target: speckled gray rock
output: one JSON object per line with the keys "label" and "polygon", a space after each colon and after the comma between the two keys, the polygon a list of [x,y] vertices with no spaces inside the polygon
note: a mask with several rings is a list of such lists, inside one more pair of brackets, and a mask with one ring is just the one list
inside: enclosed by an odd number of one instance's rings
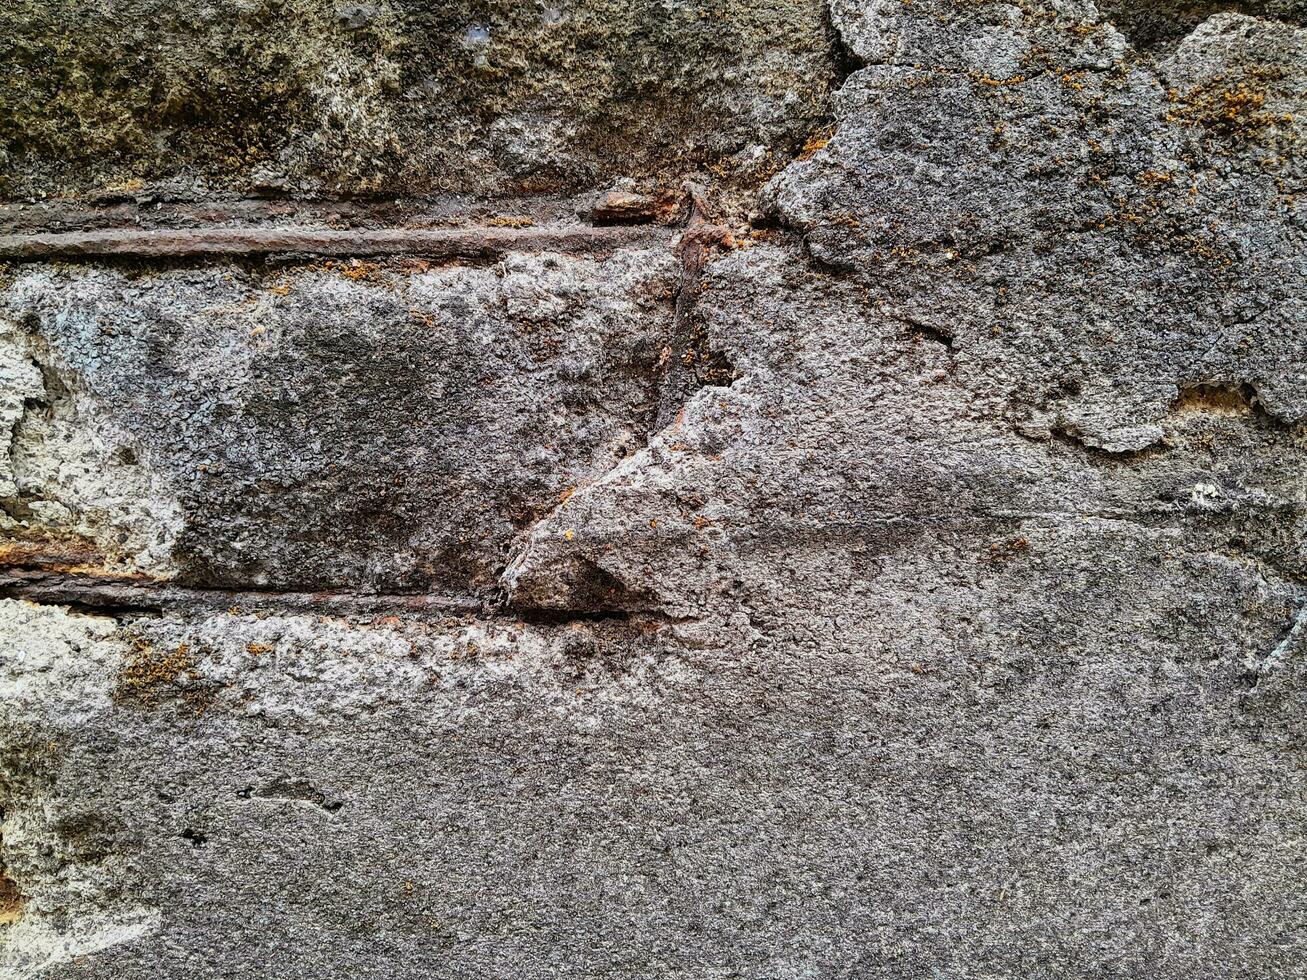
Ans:
{"label": "speckled gray rock", "polygon": [[[640,240],[465,257],[311,261],[299,256],[149,257],[15,262],[0,279],[0,633],[0,969],[27,978],[279,977],[1162,978],[1307,978],[1302,879],[1307,860],[1307,232],[1302,215],[1307,39],[1296,4],[1152,5],[1150,18],[1121,4],[831,0],[829,40],[791,39],[815,63],[847,67],[832,123],[752,195],[694,174],[674,230],[664,205],[625,181],[621,220],[651,221]],[[548,126],[495,125],[524,154],[589,116],[562,97]],[[402,5],[340,7],[340,31],[367,33]],[[607,176],[570,213],[594,216]],[[682,92],[674,54],[654,74]],[[762,25],[799,5],[766,4]]]}
{"label": "speckled gray rock", "polygon": [[67,191],[184,194],[230,188],[267,193],[531,193],[630,175],[655,180],[706,165],[747,180],[778,167],[821,119],[836,71],[820,0],[673,2],[606,0],[464,0],[436,5],[419,0],[379,0],[363,4],[323,0],[250,0],[178,8],[167,0],[13,0],[0,13],[0,192],[35,196]]}

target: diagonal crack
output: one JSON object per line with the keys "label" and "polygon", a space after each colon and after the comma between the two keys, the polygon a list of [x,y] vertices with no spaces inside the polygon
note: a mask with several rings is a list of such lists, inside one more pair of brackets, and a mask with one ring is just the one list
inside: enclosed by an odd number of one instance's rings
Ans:
{"label": "diagonal crack", "polygon": [[1253,667],[1253,671],[1258,678],[1275,670],[1287,657],[1307,629],[1307,604],[1304,604],[1297,612],[1289,629],[1275,648]]}

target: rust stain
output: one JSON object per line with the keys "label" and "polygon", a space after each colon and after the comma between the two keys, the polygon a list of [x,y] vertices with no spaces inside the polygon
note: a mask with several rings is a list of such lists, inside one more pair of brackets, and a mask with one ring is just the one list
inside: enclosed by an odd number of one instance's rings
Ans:
{"label": "rust stain", "polygon": [[82,536],[34,533],[30,535],[12,535],[0,540],[0,568],[29,568],[60,572],[95,573],[105,571],[106,557],[94,541]]}

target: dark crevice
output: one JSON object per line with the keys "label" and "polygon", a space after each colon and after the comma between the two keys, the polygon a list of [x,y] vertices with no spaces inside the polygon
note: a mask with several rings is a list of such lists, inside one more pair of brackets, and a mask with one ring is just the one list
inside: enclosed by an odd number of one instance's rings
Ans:
{"label": "dark crevice", "polygon": [[1069,446],[1098,460],[1116,464],[1131,464],[1166,452],[1166,446],[1153,445],[1131,450],[1112,450],[1086,442],[1086,437],[1074,426],[1063,424],[1050,427],[1047,441]]}
{"label": "dark crevice", "polygon": [[647,615],[623,610],[586,610],[543,608],[525,608],[514,606],[505,608],[504,615],[528,625],[537,626],[554,626],[565,625],[576,622],[609,622],[628,623],[636,616]]}
{"label": "dark crevice", "polygon": [[185,610],[226,611],[235,607],[270,608],[323,614],[424,613],[439,615],[483,612],[489,604],[485,598],[470,596],[441,596],[422,593],[370,593],[270,591],[179,585],[163,581],[73,573],[7,569],[0,572],[0,598],[20,599],[48,605],[58,605],[94,615],[128,618],[160,615],[171,609]]}
{"label": "dark crevice", "polygon": [[628,589],[612,576],[586,561],[563,585],[570,605],[562,608],[526,604],[516,605],[504,597],[463,598],[411,593],[339,593],[262,592],[176,586],[162,582],[105,579],[97,576],[71,573],[25,573],[25,578],[0,571],[0,597],[68,608],[73,613],[126,620],[161,617],[172,612],[223,612],[270,609],[282,612],[354,616],[392,615],[471,616],[482,619],[511,620],[529,625],[550,626],[587,621],[678,623],[693,621],[666,616],[646,606],[653,597]]}
{"label": "dark crevice", "polygon": [[344,802],[330,797],[320,789],[305,780],[290,780],[278,777],[266,785],[259,787],[249,786],[237,792],[238,797],[244,799],[258,799],[300,801],[311,803],[330,813],[336,813],[344,806]]}
{"label": "dark crevice", "polygon": [[653,610],[623,610],[603,609],[597,610],[541,608],[511,606],[505,608],[503,613],[505,617],[526,625],[544,627],[566,626],[576,623],[608,623],[635,626],[647,624],[653,626],[669,626],[693,624],[702,621],[697,617],[677,617]]}
{"label": "dark crevice", "polygon": [[845,42],[842,34],[834,22],[830,4],[823,5],[823,26],[831,56],[833,71],[830,87],[826,97],[827,111],[809,127],[807,139],[794,156],[794,160],[808,160],[827,144],[833,136],[837,128],[834,116],[834,98],[852,74],[866,67],[866,63],[855,55]]}
{"label": "dark crevice", "polygon": [[1182,384],[1178,395],[1169,408],[1170,415],[1177,416],[1201,414],[1218,415],[1238,415],[1254,419],[1268,427],[1293,431],[1302,428],[1269,411],[1251,383],[1232,383],[1203,382]]}
{"label": "dark crevice", "polygon": [[290,226],[262,226],[242,228],[211,226],[172,230],[147,231],[131,227],[92,232],[0,235],[0,257],[16,262],[66,261],[121,262],[156,265],[292,256],[354,258],[394,258],[414,257],[439,263],[494,262],[510,251],[551,251],[592,255],[635,244],[647,244],[666,236],[666,231],[655,226],[599,226],[570,223],[516,227],[491,224],[421,228],[340,229]]}
{"label": "dark crevice", "polygon": [[815,272],[836,279],[846,279],[856,274],[858,270],[852,262],[833,261],[818,255],[814,252],[809,235],[813,229],[805,229],[788,221],[785,215],[775,211],[768,215],[783,231],[797,242],[806,264]]}
{"label": "dark crevice", "polygon": [[866,62],[856,56],[845,41],[842,33],[834,22],[831,5],[828,1],[823,7],[823,24],[832,56],[835,72],[832,87],[832,92],[839,90],[853,73],[867,66]]}
{"label": "dark crevice", "polygon": [[935,324],[899,313],[890,313],[891,318],[904,324],[913,336],[939,343],[949,351],[953,351],[955,338],[953,333]]}
{"label": "dark crevice", "polygon": [[119,620],[129,620],[149,618],[161,618],[166,610],[164,604],[131,604],[108,602],[101,603],[82,601],[35,599],[21,595],[11,595],[5,590],[0,590],[0,598],[24,599],[44,605],[58,605],[77,615],[94,616]]}
{"label": "dark crevice", "polygon": [[627,615],[653,608],[657,601],[650,592],[632,588],[594,562],[582,556],[566,556],[525,581],[519,581],[500,607],[500,612],[515,617],[541,617],[554,610],[570,619],[616,614]]}
{"label": "dark crevice", "polygon": [[1307,24],[1307,3],[1302,0],[1104,0],[1097,5],[1104,21],[1111,22],[1127,39],[1136,51],[1165,55],[1176,49],[1183,40],[1211,16],[1227,12],[1287,22],[1301,26]]}

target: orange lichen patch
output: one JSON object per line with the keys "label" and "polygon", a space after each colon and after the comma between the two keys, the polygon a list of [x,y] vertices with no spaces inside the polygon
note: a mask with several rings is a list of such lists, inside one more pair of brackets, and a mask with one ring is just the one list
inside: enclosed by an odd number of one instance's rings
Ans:
{"label": "orange lichen patch", "polygon": [[683,194],[678,190],[663,189],[654,194],[656,220],[663,223],[668,223],[676,220],[682,209],[684,201]]}
{"label": "orange lichen patch", "polygon": [[806,160],[810,159],[827,146],[834,134],[834,127],[826,127],[809,136],[797,158],[799,160]]}
{"label": "orange lichen patch", "polygon": [[530,227],[534,225],[534,221],[530,217],[524,216],[498,216],[488,220],[487,224],[492,227],[521,228]]}
{"label": "orange lichen patch", "polygon": [[318,268],[324,271],[333,272],[354,282],[370,281],[378,279],[383,268],[378,263],[354,259],[346,261],[327,260],[312,268]]}
{"label": "orange lichen patch", "polygon": [[1253,412],[1253,404],[1249,393],[1241,386],[1200,385],[1184,387],[1171,406],[1172,414],[1193,414],[1248,415]]}
{"label": "orange lichen patch", "polygon": [[133,653],[121,669],[115,700],[134,700],[146,704],[157,703],[159,689],[177,683],[184,671],[193,670],[194,664],[187,644],[180,644],[170,652],[161,651],[143,640],[133,640]]}
{"label": "orange lichen patch", "polygon": [[1025,537],[1017,537],[1006,541],[991,543],[987,557],[992,562],[1001,563],[1026,553],[1030,550],[1030,543]]}
{"label": "orange lichen patch", "polygon": [[273,652],[274,647],[268,644],[253,642],[246,644],[246,652],[252,656],[261,656]]}
{"label": "orange lichen patch", "polygon": [[1143,186],[1157,186],[1171,183],[1174,179],[1173,175],[1167,172],[1158,171],[1149,169],[1140,173],[1135,178],[1136,182]]}
{"label": "orange lichen patch", "polygon": [[1173,89],[1168,92],[1168,98],[1176,106],[1168,115],[1168,121],[1201,126],[1215,136],[1234,142],[1255,140],[1263,137],[1278,124],[1293,123],[1293,116],[1285,114],[1278,115],[1265,109],[1267,95],[1261,84],[1268,76],[1254,74],[1248,79],[1232,82],[1218,80],[1191,88],[1185,93]]}
{"label": "orange lichen patch", "polygon": [[145,186],[144,180],[137,178],[130,178],[109,185],[105,187],[105,191],[111,194],[118,193],[133,193],[141,191]]}
{"label": "orange lichen patch", "polygon": [[269,292],[279,297],[283,297],[289,294],[293,287],[287,283],[282,283],[269,288]]}
{"label": "orange lichen patch", "polygon": [[1005,87],[1024,83],[1028,79],[1023,75],[1018,75],[1007,78],[999,79],[984,74],[972,73],[972,80],[976,83],[983,86],[996,88],[1001,87]]}

